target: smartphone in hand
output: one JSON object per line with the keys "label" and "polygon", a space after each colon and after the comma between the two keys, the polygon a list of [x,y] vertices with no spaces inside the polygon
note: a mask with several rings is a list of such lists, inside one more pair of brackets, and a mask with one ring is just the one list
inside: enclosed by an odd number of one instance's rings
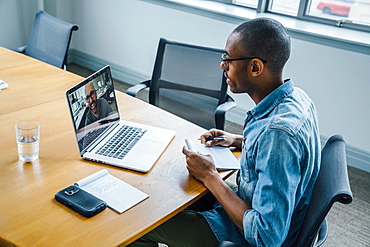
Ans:
{"label": "smartphone in hand", "polygon": [[95,215],[104,210],[107,206],[106,202],[102,200],[87,192],[75,185],[72,185],[60,191],[55,194],[55,199],[65,205],[69,207],[82,215],[86,217],[91,217]]}

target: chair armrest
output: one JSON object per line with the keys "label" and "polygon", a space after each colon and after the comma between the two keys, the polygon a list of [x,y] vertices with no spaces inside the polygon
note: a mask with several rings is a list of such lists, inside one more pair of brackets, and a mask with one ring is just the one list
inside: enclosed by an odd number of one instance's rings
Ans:
{"label": "chair armrest", "polygon": [[234,99],[229,95],[227,95],[226,102],[225,102],[222,104],[221,104],[216,108],[215,113],[216,128],[219,129],[223,130],[224,129],[225,117],[225,113],[232,108],[236,106],[236,103]]}
{"label": "chair armrest", "polygon": [[322,245],[325,241],[328,235],[328,226],[326,218],[325,218],[321,225],[318,233],[318,237],[316,242],[315,247],[318,247]]}
{"label": "chair armrest", "polygon": [[27,46],[23,46],[21,47],[17,47],[19,48],[15,49],[15,51],[21,53],[25,53],[26,49]]}
{"label": "chair armrest", "polygon": [[241,245],[228,241],[222,241],[218,243],[213,247],[242,247]]}
{"label": "chair armrest", "polygon": [[142,82],[138,84],[127,89],[126,94],[130,95],[134,97],[136,97],[137,93],[142,90],[150,86],[150,84],[151,80],[147,80],[147,81]]}

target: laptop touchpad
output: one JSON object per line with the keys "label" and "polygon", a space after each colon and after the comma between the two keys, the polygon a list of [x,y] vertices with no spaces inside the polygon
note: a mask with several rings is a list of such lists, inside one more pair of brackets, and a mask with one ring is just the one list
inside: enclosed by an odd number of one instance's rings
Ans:
{"label": "laptop touchpad", "polygon": [[163,144],[164,143],[152,140],[145,139],[140,143],[138,143],[138,147],[137,151],[142,152],[149,153],[153,153],[157,152],[162,148]]}

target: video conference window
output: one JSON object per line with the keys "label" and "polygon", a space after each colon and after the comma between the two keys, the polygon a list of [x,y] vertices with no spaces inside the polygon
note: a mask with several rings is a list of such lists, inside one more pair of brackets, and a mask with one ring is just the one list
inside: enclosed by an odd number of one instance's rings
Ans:
{"label": "video conference window", "polygon": [[103,73],[86,84],[68,96],[71,105],[72,113],[76,130],[83,128],[98,121],[101,122],[100,124],[104,123],[104,119],[106,119],[110,116],[117,112],[117,107],[116,102],[114,99],[114,94],[113,83],[107,74]]}

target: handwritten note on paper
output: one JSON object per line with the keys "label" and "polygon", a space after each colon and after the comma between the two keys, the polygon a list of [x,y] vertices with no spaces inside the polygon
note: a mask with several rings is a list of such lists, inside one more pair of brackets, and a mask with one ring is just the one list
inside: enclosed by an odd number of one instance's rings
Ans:
{"label": "handwritten note on paper", "polygon": [[148,195],[130,185],[119,179],[109,174],[108,169],[104,169],[77,182],[76,185],[99,198],[107,202],[108,206],[113,209],[120,213],[122,213],[132,207],[149,197]]}

